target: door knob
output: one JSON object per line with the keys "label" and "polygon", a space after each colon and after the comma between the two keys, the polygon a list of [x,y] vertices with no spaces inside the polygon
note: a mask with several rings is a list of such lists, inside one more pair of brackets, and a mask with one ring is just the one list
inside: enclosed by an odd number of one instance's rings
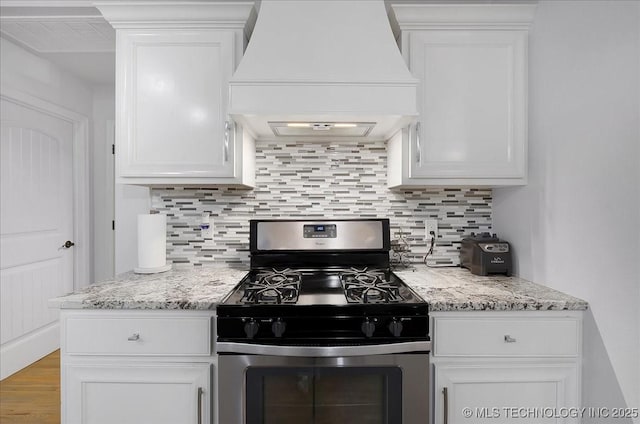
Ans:
{"label": "door knob", "polygon": [[75,243],[69,240],[68,240],[60,247],[64,248],[68,248],[67,249],[75,245]]}

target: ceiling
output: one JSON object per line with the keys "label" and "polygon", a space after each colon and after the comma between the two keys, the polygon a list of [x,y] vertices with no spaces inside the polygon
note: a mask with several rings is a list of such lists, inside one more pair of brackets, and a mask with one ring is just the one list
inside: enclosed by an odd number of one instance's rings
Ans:
{"label": "ceiling", "polygon": [[91,84],[113,84],[115,79],[115,32],[111,25],[102,18],[100,12],[84,0],[66,0],[62,1],[40,0],[0,0],[0,32],[1,36],[54,63],[71,73]]}

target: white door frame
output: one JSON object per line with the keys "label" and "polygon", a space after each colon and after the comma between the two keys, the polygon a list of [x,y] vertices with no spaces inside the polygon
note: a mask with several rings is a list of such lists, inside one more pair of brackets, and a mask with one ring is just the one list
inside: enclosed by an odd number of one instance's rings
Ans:
{"label": "white door frame", "polygon": [[88,135],[88,117],[79,113],[70,110],[62,106],[39,98],[3,84],[0,87],[0,98],[10,102],[69,122],[73,127],[73,157],[72,161],[73,167],[73,240],[75,244],[73,251],[74,256],[73,285],[75,291],[88,285],[90,281],[91,262],[90,258],[91,246],[90,223],[90,199],[88,166],[89,162]]}

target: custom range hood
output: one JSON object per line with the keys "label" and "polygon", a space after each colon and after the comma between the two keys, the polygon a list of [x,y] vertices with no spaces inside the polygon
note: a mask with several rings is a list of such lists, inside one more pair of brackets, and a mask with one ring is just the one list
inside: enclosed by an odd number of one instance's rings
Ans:
{"label": "custom range hood", "polygon": [[383,0],[262,0],[253,34],[242,59],[230,82],[230,116],[261,139],[277,136],[316,137],[328,138],[345,136],[388,139],[399,129],[411,123],[417,117],[416,98],[418,81],[409,72],[394,39]]}

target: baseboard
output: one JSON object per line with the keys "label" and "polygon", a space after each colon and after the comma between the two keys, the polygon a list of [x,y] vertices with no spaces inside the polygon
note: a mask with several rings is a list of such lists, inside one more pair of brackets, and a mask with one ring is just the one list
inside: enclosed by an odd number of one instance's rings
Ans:
{"label": "baseboard", "polygon": [[59,348],[60,342],[60,328],[59,321],[56,321],[19,338],[6,343],[0,346],[0,381],[47,355]]}

